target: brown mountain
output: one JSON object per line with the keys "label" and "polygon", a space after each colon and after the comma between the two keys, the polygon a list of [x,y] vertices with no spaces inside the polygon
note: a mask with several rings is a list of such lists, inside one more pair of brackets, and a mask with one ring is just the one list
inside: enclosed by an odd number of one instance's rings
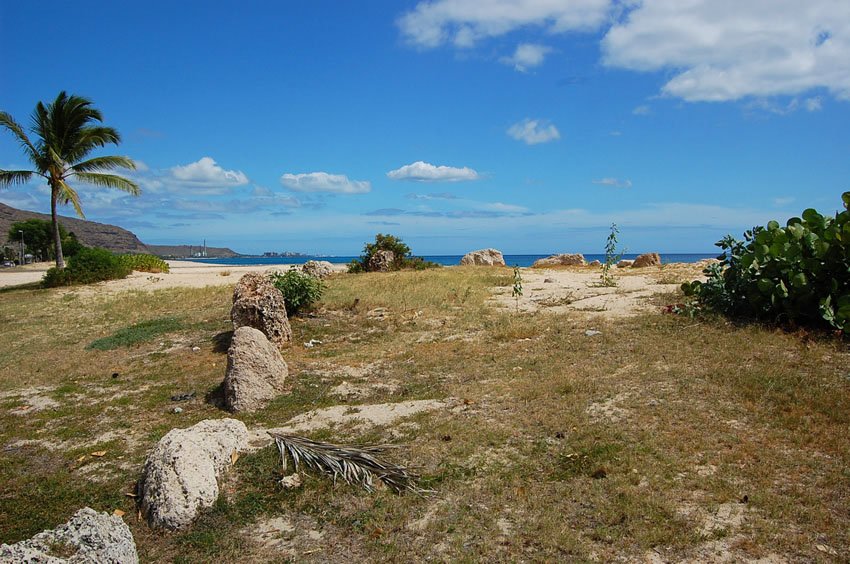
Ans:
{"label": "brown mountain", "polygon": [[[127,253],[146,253],[150,252],[146,245],[139,240],[136,235],[129,231],[116,226],[68,217],[60,216],[60,222],[70,234],[72,231],[85,246],[106,248],[114,252]],[[0,244],[7,242],[9,229],[12,223],[33,219],[38,219],[50,221],[50,215],[17,209],[0,203]]]}
{"label": "brown mountain", "polygon": [[[60,222],[68,232],[73,232],[81,243],[87,246],[104,248],[119,253],[147,253],[178,258],[191,256],[190,250],[197,253],[201,248],[197,246],[191,247],[187,245],[161,246],[143,244],[135,234],[121,227],[68,217],[60,215]],[[30,219],[50,220],[50,215],[17,209],[0,203],[0,246],[8,242],[8,231],[13,223]],[[207,257],[230,257],[239,255],[230,249],[207,247]]]}

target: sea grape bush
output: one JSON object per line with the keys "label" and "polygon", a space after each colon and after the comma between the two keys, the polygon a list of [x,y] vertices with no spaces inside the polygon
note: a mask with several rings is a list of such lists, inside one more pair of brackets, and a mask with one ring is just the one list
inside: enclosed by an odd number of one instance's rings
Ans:
{"label": "sea grape bush", "polygon": [[729,236],[715,244],[725,251],[718,258],[720,262],[710,266],[705,270],[708,280],[702,283],[698,281],[683,284],[682,289],[688,295],[695,295],[702,306],[730,316],[753,318],[776,322],[791,322],[810,325],[828,326],[850,335],[850,191],[842,195],[844,210],[833,217],[824,216],[813,209],[806,209],[800,217],[791,217],[783,228],[776,220],[745,232],[743,242]]}
{"label": "sea grape bush", "polygon": [[288,315],[295,315],[307,309],[320,300],[324,290],[324,286],[320,279],[291,268],[286,273],[276,273],[271,275],[272,282],[283,294]]}

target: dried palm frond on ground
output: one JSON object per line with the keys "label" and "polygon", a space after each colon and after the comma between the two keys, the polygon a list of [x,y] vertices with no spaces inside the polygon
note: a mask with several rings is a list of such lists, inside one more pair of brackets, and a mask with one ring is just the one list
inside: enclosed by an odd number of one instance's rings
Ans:
{"label": "dried palm frond on ground", "polygon": [[279,450],[284,473],[287,468],[287,454],[292,460],[297,473],[302,463],[306,470],[313,470],[332,476],[335,482],[339,477],[351,485],[359,485],[371,493],[373,489],[373,479],[376,477],[397,493],[407,491],[417,494],[429,493],[432,491],[419,488],[416,484],[418,476],[409,472],[406,468],[379,458],[379,454],[396,447],[392,445],[379,445],[345,446],[319,442],[296,436],[271,433]]}

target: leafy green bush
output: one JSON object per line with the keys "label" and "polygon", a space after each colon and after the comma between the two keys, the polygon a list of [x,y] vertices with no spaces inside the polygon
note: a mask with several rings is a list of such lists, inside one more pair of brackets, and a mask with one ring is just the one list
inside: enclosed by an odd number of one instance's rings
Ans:
{"label": "leafy green bush", "polygon": [[717,263],[704,270],[709,279],[703,283],[696,281],[683,284],[682,289],[687,295],[695,295],[705,307],[730,316],[760,319],[775,322],[791,322],[812,325],[827,325],[850,334],[850,191],[842,195],[845,211],[836,213],[834,218],[823,216],[813,209],[804,210],[802,218],[792,217],[783,228],[775,220],[746,232],[741,242],[728,235],[716,244],[724,250]]}
{"label": "leafy green bush", "polygon": [[374,243],[366,243],[363,250],[363,254],[348,265],[348,272],[353,273],[366,272],[370,271],[370,263],[373,256],[379,251],[392,251],[394,258],[390,270],[410,269],[419,270],[440,267],[437,263],[427,261],[420,257],[412,256],[410,247],[396,236],[377,233]]}
{"label": "leafy green bush", "polygon": [[283,274],[277,273],[272,275],[272,282],[283,294],[288,315],[295,315],[311,307],[320,300],[325,286],[319,279],[303,273],[298,270],[292,268]]}
{"label": "leafy green bush", "polygon": [[105,249],[97,248],[83,248],[74,256],[69,259],[68,266],[62,270],[54,268],[49,269],[42,280],[42,284],[47,287],[81,284],[87,284],[107,280],[124,278],[132,271],[121,258]]}
{"label": "leafy green bush", "polygon": [[103,351],[116,349],[120,347],[126,347],[151,340],[160,335],[180,330],[184,327],[180,320],[174,317],[164,317],[141,322],[119,330],[109,336],[98,339],[90,343],[86,348]]}
{"label": "leafy green bush", "polygon": [[123,262],[133,271],[156,273],[169,273],[169,266],[164,260],[156,256],[148,254],[126,254],[120,255]]}

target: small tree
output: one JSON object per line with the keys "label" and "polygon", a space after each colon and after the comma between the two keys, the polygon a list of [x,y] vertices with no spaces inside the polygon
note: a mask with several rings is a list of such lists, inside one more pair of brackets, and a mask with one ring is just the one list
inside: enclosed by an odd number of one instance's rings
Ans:
{"label": "small tree", "polygon": [[616,223],[612,223],[610,229],[609,235],[606,239],[605,250],[605,261],[602,267],[602,272],[600,276],[600,285],[610,287],[616,286],[617,282],[611,272],[611,268],[615,266],[623,256],[623,252],[617,250],[619,232]]}

